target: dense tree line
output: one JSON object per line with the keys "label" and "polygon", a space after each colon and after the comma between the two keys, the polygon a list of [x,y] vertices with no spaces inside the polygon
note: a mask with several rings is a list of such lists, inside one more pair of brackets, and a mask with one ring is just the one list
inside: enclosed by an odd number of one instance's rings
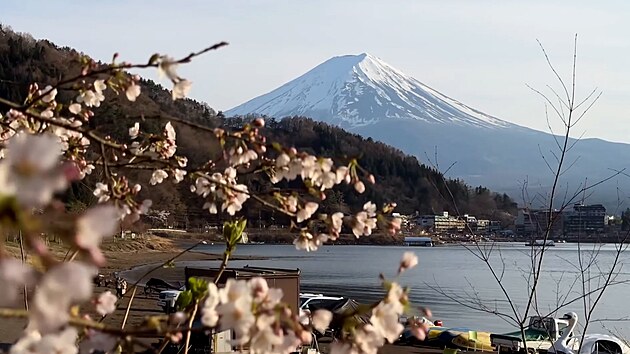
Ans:
{"label": "dense tree line", "polygon": [[[405,214],[418,213],[422,214],[446,211],[472,214],[485,218],[508,220],[516,211],[516,204],[506,194],[497,194],[481,186],[473,188],[456,179],[447,179],[438,171],[422,164],[415,158],[387,145],[349,133],[341,129],[303,117],[292,117],[279,120],[267,118],[266,132],[270,140],[323,156],[330,156],[340,164],[357,157],[361,166],[375,175],[377,184],[369,186],[364,194],[358,195],[350,186],[329,194],[321,207],[328,209],[359,208],[367,199],[379,203],[395,201],[398,205],[398,211]],[[139,120],[143,131],[159,133],[167,120],[159,116],[170,116],[207,127],[238,126],[252,117],[225,118],[206,104],[189,99],[173,101],[169,92],[151,80],[142,80],[142,94],[134,106],[119,96],[107,100],[90,123],[117,138],[124,138],[132,123]],[[28,35],[15,33],[6,26],[0,26],[0,96],[18,102],[25,99],[30,82],[46,85],[78,72],[80,53],[70,48],[60,48],[47,41],[37,41]],[[192,227],[221,221],[201,209],[203,202],[190,192],[187,182],[176,185],[167,183],[154,190],[146,197],[154,200],[154,209],[170,211],[170,221],[182,227]],[[208,134],[186,125],[174,123],[178,136],[178,148],[191,158],[190,164],[197,165],[215,158],[219,150]],[[81,208],[93,202],[89,178],[83,183],[74,186],[65,198],[70,208]],[[263,224],[284,222],[281,217],[268,210],[261,210],[251,204],[244,212],[250,220]],[[247,181],[251,189],[264,191],[273,187],[262,178]],[[135,178],[149,179],[147,174],[139,170]],[[61,92],[59,96],[68,101],[73,98]],[[101,173],[97,167],[95,174]]]}

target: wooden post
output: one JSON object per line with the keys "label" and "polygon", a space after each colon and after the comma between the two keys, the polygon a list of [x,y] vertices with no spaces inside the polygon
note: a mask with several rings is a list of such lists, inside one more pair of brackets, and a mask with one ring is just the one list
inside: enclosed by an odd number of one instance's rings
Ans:
{"label": "wooden post", "polygon": [[[23,243],[23,239],[21,229],[19,232],[19,242],[21,254],[21,259],[23,266],[26,262],[26,256]],[[27,311],[28,311],[29,307],[28,306],[28,296],[26,283],[23,288],[23,296],[24,306]]]}

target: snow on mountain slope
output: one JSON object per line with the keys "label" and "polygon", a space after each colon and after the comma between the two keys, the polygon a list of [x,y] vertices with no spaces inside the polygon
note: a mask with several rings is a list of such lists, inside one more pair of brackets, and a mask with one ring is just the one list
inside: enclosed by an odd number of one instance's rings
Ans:
{"label": "snow on mountain slope", "polygon": [[359,55],[348,55],[331,58],[303,75],[266,94],[258,97],[225,112],[229,116],[257,113],[279,118],[284,116],[301,115],[348,128],[364,126],[390,119],[411,119],[427,122],[482,127],[495,129],[518,126],[475,110],[434,90],[370,54],[363,53]]}

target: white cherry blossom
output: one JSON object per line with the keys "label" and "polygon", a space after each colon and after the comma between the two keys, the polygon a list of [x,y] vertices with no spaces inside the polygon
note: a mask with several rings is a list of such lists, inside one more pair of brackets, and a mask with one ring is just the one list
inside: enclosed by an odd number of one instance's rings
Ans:
{"label": "white cherry blossom", "polygon": [[49,119],[53,117],[54,115],[54,114],[52,109],[48,108],[40,113],[40,115],[41,117]]}
{"label": "white cherry blossom", "polygon": [[235,148],[230,148],[227,153],[229,162],[232,166],[236,166],[246,164],[254,160],[258,160],[258,155],[255,150],[248,149],[244,150],[242,146]]}
{"label": "white cherry blossom", "polygon": [[97,272],[96,268],[81,263],[73,262],[66,262],[58,265],[51,269],[44,275],[37,288],[34,295],[29,314],[29,322],[27,327],[27,331],[36,330],[44,334],[56,331],[61,327],[66,324],[69,318],[69,306],[89,300],[92,294],[92,290],[93,286],[92,281],[93,277]]}
{"label": "white cherry blossom", "polygon": [[274,348],[281,345],[283,342],[283,336],[281,330],[277,330],[273,326],[276,317],[264,314],[256,318],[256,330],[251,339],[250,344],[250,352],[253,354],[275,354]]}
{"label": "white cherry blossom", "polygon": [[97,92],[89,90],[84,90],[86,91],[81,92],[79,96],[76,98],[76,102],[85,104],[85,106],[90,107],[100,107],[101,102],[104,101],[105,98],[102,92]]}
{"label": "white cherry blossom", "polygon": [[253,277],[248,283],[251,290],[253,296],[255,300],[261,301],[263,299],[268,295],[269,289],[267,282],[264,278],[260,277]]}
{"label": "white cherry blossom", "polygon": [[58,333],[53,333],[42,336],[39,332],[35,331],[28,332],[16,343],[12,346],[9,352],[11,354],[78,354],[78,348],[76,344],[78,333],[74,327],[69,327]]}
{"label": "white cherry blossom", "polygon": [[51,85],[47,85],[43,91],[40,91],[40,94],[44,96],[40,99],[46,103],[50,103],[55,100],[55,98],[57,94],[57,89],[53,89]]}
{"label": "white cherry blossom", "polygon": [[116,232],[118,225],[118,212],[117,208],[111,205],[101,205],[88,209],[85,214],[80,217],[77,222],[75,242],[77,246],[89,252],[93,260],[98,264],[104,263],[104,259],[99,247],[104,237],[110,237]]}
{"label": "white cherry blossom", "polygon": [[100,79],[99,80],[95,80],[94,84],[93,84],[95,92],[102,95],[104,90],[107,88],[107,85],[106,85],[104,80]]}
{"label": "white cherry blossom", "polygon": [[412,268],[418,264],[418,259],[414,252],[405,252],[402,257],[398,271],[399,274],[408,269]]}
{"label": "white cherry blossom", "polygon": [[107,291],[100,294],[96,301],[96,310],[101,316],[105,316],[112,313],[116,310],[116,303],[118,299],[116,295],[112,294],[111,291]]}
{"label": "white cherry blossom", "polygon": [[303,232],[294,240],[294,244],[297,250],[303,250],[307,252],[315,251],[324,243],[328,240],[328,236],[324,234],[320,234],[316,237],[309,232]]}
{"label": "white cherry blossom", "polygon": [[208,285],[208,294],[203,304],[202,310],[202,316],[201,320],[204,325],[210,327],[214,327],[218,323],[219,315],[216,308],[219,303],[219,294],[217,286],[211,281]]}
{"label": "white cherry blossom", "polygon": [[375,229],[377,225],[376,214],[376,207],[372,202],[367,202],[364,206],[364,210],[358,213],[355,217],[353,221],[353,232],[356,237],[365,236],[371,235],[373,229]]}
{"label": "white cherry blossom", "polygon": [[135,83],[133,83],[127,87],[126,91],[125,91],[127,99],[132,102],[135,102],[137,97],[140,95],[141,91],[141,87],[134,82]]}
{"label": "white cherry blossom", "polygon": [[292,196],[287,197],[285,202],[285,206],[288,212],[294,213],[297,212],[298,200],[296,196],[290,195]]}
{"label": "white cherry blossom", "polygon": [[181,166],[182,168],[186,167],[188,162],[188,158],[184,156],[177,156],[176,159],[180,168]]}
{"label": "white cherry blossom", "polygon": [[331,215],[331,232],[332,232],[338,237],[342,230],[344,213],[339,212],[337,212]]}
{"label": "white cherry blossom", "polygon": [[82,109],[81,105],[78,103],[73,103],[68,106],[68,110],[73,114],[75,114],[75,115],[80,113]]}
{"label": "white cherry blossom", "polygon": [[288,165],[291,160],[291,158],[285,153],[283,153],[279,155],[276,160],[276,167],[283,167],[288,166]]}
{"label": "white cherry blossom", "polygon": [[94,190],[93,195],[99,198],[98,202],[101,203],[107,202],[110,198],[109,188],[108,185],[100,182],[97,182]]}
{"label": "white cherry blossom", "polygon": [[329,353],[332,354],[360,354],[357,348],[352,345],[352,344],[340,341],[333,341],[330,346],[330,350]]}
{"label": "white cherry blossom", "polygon": [[374,326],[368,323],[355,332],[354,342],[357,348],[358,353],[367,354],[377,354],[379,348],[384,345],[384,339],[381,333],[377,332]]}
{"label": "white cherry blossom", "polygon": [[179,169],[175,169],[173,172],[173,176],[176,182],[177,183],[181,182],[184,178],[187,173],[187,171]]}
{"label": "white cherry blossom", "polygon": [[16,306],[25,285],[29,286],[33,284],[35,275],[32,269],[15,258],[8,257],[0,259],[0,284],[2,284],[2,290],[3,294],[0,298],[0,307],[11,307]]}
{"label": "white cherry blossom", "polygon": [[[265,296],[261,298],[256,298],[256,300],[260,302],[260,308],[266,310],[271,311],[282,301],[284,294],[282,289],[276,288],[270,288]],[[266,284],[266,279],[265,282]]]}
{"label": "white cherry blossom", "polygon": [[172,57],[166,56],[161,56],[158,66],[158,75],[161,79],[165,76],[170,80],[174,82],[181,79],[176,72],[178,65]]}
{"label": "white cherry blossom", "polygon": [[218,213],[218,209],[216,203],[211,202],[207,202],[203,204],[203,209],[208,209],[209,213],[212,214],[216,214]]}
{"label": "white cherry blossom", "polygon": [[287,330],[287,332],[284,336],[281,344],[274,347],[274,354],[285,354],[294,353],[301,343],[301,340],[298,338],[293,330]]}
{"label": "white cherry blossom", "polygon": [[237,212],[241,210],[243,204],[249,197],[248,193],[247,186],[242,184],[233,185],[230,189],[219,190],[217,195],[226,200],[222,203],[222,210],[227,212],[229,215],[233,215]]}
{"label": "white cherry blossom", "polygon": [[115,353],[114,349],[118,342],[117,337],[102,332],[98,332],[93,330],[88,330],[85,339],[81,340],[79,344],[79,353],[84,354],[104,353],[111,354]]}
{"label": "white cherry blossom", "polygon": [[346,166],[341,166],[337,168],[335,172],[336,176],[336,183],[338,184],[342,182],[346,182],[348,185],[351,181],[351,177],[349,168]]}
{"label": "white cherry blossom", "polygon": [[314,312],[312,318],[312,325],[315,329],[323,334],[330,324],[333,317],[333,315],[330,311],[323,309],[319,309]]}
{"label": "white cherry blossom", "polygon": [[68,182],[59,166],[59,161],[61,153],[61,145],[57,137],[50,134],[32,135],[25,133],[15,135],[9,142],[5,154],[5,159],[0,162],[0,194],[15,195],[19,202],[25,206],[32,207],[42,206],[48,203],[56,192],[63,190],[67,187]]}
{"label": "white cherry blossom", "polygon": [[297,213],[296,218],[298,223],[299,223],[310,218],[317,210],[319,206],[317,203],[313,202],[307,202],[302,209],[300,209]]}
{"label": "white cherry blossom", "polygon": [[186,97],[191,89],[192,83],[191,81],[184,79],[176,82],[173,87],[172,92],[172,96],[173,100],[181,99]]}
{"label": "white cherry blossom", "polygon": [[222,328],[232,328],[236,337],[232,344],[239,345],[247,343],[250,338],[250,328],[255,322],[255,317],[252,311],[252,305],[253,299],[247,282],[243,280],[228,279],[224,288],[219,290],[220,303],[217,307],[217,312],[221,319],[221,324]]}
{"label": "white cherry blossom", "polygon": [[172,140],[174,141],[176,138],[176,132],[173,127],[171,123],[172,122],[167,122],[167,124],[165,126],[164,131],[167,138],[167,139]]}
{"label": "white cherry blossom", "polygon": [[404,328],[404,327],[399,321],[399,317],[402,313],[402,306],[398,303],[392,303],[380,302],[372,311],[372,315],[370,318],[370,322],[374,328],[375,332],[382,337],[386,338],[389,343],[392,343],[398,339]]}
{"label": "white cherry blossom", "polygon": [[133,139],[136,139],[138,136],[140,131],[140,127],[139,122],[135,122],[134,124],[128,131],[129,136]]}
{"label": "white cherry blossom", "polygon": [[163,182],[165,178],[168,178],[168,174],[165,170],[158,169],[153,172],[151,178],[149,182],[152,186],[153,185],[159,184]]}
{"label": "white cherry blossom", "polygon": [[397,217],[391,220],[388,227],[388,232],[393,235],[394,235],[401,229],[402,219]]}
{"label": "white cherry blossom", "polygon": [[9,353],[12,354],[39,354],[39,352],[35,350],[36,345],[40,342],[42,338],[41,334],[37,331],[29,331],[24,334],[18,341],[11,346]]}

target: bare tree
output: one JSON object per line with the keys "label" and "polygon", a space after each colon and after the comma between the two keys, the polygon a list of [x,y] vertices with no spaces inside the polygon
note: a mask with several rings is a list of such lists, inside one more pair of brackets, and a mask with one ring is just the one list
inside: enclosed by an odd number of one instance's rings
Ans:
{"label": "bare tree", "polygon": [[[527,352],[526,331],[529,316],[535,314],[542,317],[552,316],[562,309],[581,301],[585,321],[580,346],[596,307],[609,287],[627,282],[616,280],[621,267],[620,257],[627,247],[623,245],[630,233],[618,238],[611,264],[607,267],[600,266],[600,247],[596,246],[589,252],[585,252],[582,245],[583,239],[577,238],[577,263],[570,262],[575,270],[575,278],[571,279],[567,274],[562,274],[559,279],[555,279],[556,304],[546,312],[540,308],[538,293],[545,265],[546,254],[549,249],[554,230],[564,211],[576,201],[586,199],[593,189],[616,176],[624,174],[624,170],[612,170],[610,176],[590,184],[587,180],[572,189],[567,185],[563,189],[562,178],[579,159],[579,155],[572,159],[569,153],[581,138],[571,139],[573,129],[584,117],[601,96],[601,91],[594,89],[582,100],[576,99],[577,71],[577,34],[575,37],[571,76],[570,81],[566,82],[556,70],[542,44],[538,42],[547,64],[558,83],[560,91],[547,84],[548,94],[528,85],[529,88],[544,100],[547,123],[555,144],[554,148],[546,155],[539,146],[541,156],[552,176],[552,184],[546,196],[538,194],[533,198],[545,200],[546,210],[543,220],[536,220],[537,226],[534,234],[541,244],[535,245],[533,241],[528,252],[529,264],[524,268],[520,265],[514,265],[521,272],[527,286],[525,290],[526,300],[523,304],[518,304],[513,295],[507,287],[505,277],[508,266],[499,246],[495,243],[464,245],[477,259],[484,263],[489,273],[501,292],[503,299],[492,306],[480,296],[474,285],[469,283],[470,291],[465,291],[464,298],[435,285],[427,284],[443,296],[463,306],[498,316],[504,321],[518,327],[522,341]],[[528,190],[529,181],[525,180],[522,190],[523,205],[531,205],[531,199]],[[550,115],[561,121],[563,132],[557,136],[550,122]],[[456,203],[454,197],[447,188],[448,194],[444,199]],[[560,284],[567,280],[570,285],[563,293]],[[461,215],[455,204],[454,210]]]}

